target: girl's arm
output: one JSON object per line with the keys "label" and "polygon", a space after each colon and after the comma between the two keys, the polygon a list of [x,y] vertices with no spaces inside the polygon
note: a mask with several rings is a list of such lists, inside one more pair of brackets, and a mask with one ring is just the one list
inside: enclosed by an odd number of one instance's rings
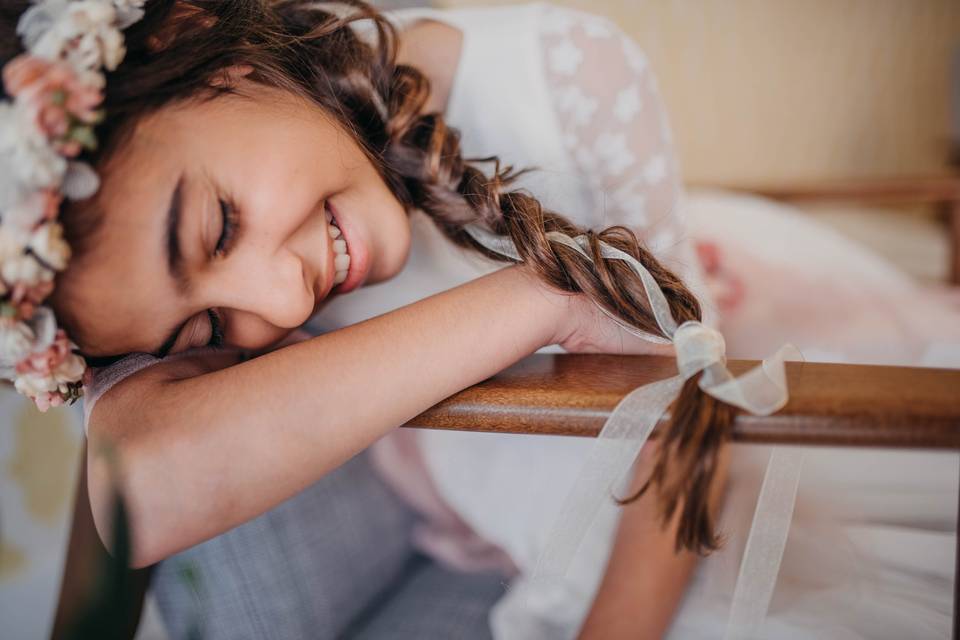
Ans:
{"label": "girl's arm", "polygon": [[90,422],[89,489],[94,517],[102,538],[109,527],[112,469],[117,468],[129,511],[134,539],[133,566],[144,566],[218,534],[256,516],[316,481],[387,433],[448,396],[490,376],[541,347],[559,340],[576,319],[577,297],[551,291],[523,266],[511,266],[463,285],[370,320],[224,368],[229,362],[183,360],[156,365],[128,378],[106,393],[95,407]]}
{"label": "girl's arm", "polygon": [[[698,555],[689,551],[676,552],[674,548],[681,504],[669,527],[661,528],[655,489],[623,509],[613,549],[602,581],[586,620],[578,636],[579,640],[656,640],[662,638],[669,629],[683,594],[697,563]],[[638,459],[633,485],[627,495],[640,488],[648,478],[657,457],[657,441],[647,443]],[[715,518],[719,515],[726,483],[730,452],[728,447],[721,452],[721,466],[710,492],[710,503]]]}

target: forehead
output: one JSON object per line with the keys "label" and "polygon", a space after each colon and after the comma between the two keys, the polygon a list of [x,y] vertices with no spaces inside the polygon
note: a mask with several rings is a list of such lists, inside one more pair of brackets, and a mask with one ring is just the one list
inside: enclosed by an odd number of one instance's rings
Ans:
{"label": "forehead", "polygon": [[99,218],[94,235],[86,241],[83,254],[75,256],[58,283],[56,294],[72,320],[82,349],[90,355],[110,355],[156,348],[148,341],[154,338],[144,329],[169,321],[169,309],[175,292],[167,274],[163,243],[169,198],[177,179],[176,136],[159,136],[154,128],[139,125],[129,138],[129,144],[119,150],[100,171],[101,187],[94,201],[83,206],[86,210],[79,215],[91,215]]}

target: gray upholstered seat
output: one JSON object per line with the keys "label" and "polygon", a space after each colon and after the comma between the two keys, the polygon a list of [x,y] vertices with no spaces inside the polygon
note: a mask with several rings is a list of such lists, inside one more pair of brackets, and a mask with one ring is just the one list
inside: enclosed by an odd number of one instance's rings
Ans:
{"label": "gray upholstered seat", "polygon": [[208,640],[331,638],[489,638],[487,612],[504,591],[504,578],[498,574],[467,574],[444,569],[410,547],[410,533],[417,518],[373,471],[365,454],[361,454],[305,491],[258,518],[162,562],[155,573],[152,588],[171,639],[201,638]]}

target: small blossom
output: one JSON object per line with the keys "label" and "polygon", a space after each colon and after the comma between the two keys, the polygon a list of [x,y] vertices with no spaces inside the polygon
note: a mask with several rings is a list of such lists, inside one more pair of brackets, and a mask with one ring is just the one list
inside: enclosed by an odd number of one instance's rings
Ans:
{"label": "small blossom", "polygon": [[[65,388],[68,383],[75,383],[82,380],[86,368],[85,361],[78,355],[70,351],[66,355],[60,362],[54,372],[54,376],[61,390]],[[70,343],[71,349],[76,346]]]}
{"label": "small blossom", "polygon": [[[58,192],[52,189],[40,189],[32,192],[3,211],[2,220],[5,227],[9,224],[13,228],[26,232],[30,231],[42,222],[56,219],[62,198]],[[0,247],[4,241],[0,239]],[[0,249],[0,257],[4,250]]]}
{"label": "small blossom", "polygon": [[55,392],[44,392],[32,397],[39,411],[45,412],[50,408],[60,406],[65,403],[60,391]]}
{"label": "small blossom", "polygon": [[35,336],[29,326],[25,323],[12,318],[0,318],[0,366],[7,367],[13,367],[31,353]]}
{"label": "small blossom", "polygon": [[145,13],[143,7],[145,0],[113,0],[117,15],[118,27],[124,29],[141,19]]}
{"label": "small blossom", "polygon": [[86,82],[67,65],[61,62],[51,61],[25,54],[17,57],[5,66],[3,72],[4,83],[8,92],[29,107],[34,115],[38,127],[51,139],[65,138],[74,122],[89,124],[95,122],[99,115],[96,109],[102,101],[102,91],[98,85]]}
{"label": "small blossom", "polygon": [[9,203],[25,197],[32,190],[58,187],[66,170],[67,162],[49,144],[46,136],[36,123],[36,115],[29,105],[21,104],[19,100],[16,104],[0,103],[0,202]]}
{"label": "small blossom", "polygon": [[40,398],[44,398],[47,403],[51,399],[48,397],[58,391],[58,386],[50,377],[33,374],[18,375],[14,383],[15,387],[17,391],[34,399]]}
{"label": "small blossom", "polygon": [[52,279],[36,283],[30,286],[20,283],[16,284],[10,291],[10,298],[9,302],[15,307],[18,317],[25,319],[32,319],[36,310],[46,299],[52,292],[54,288],[54,281]]}
{"label": "small blossom", "polygon": [[31,255],[26,253],[6,260],[0,267],[0,276],[10,288],[16,290],[17,287],[21,287],[25,290],[46,282],[53,280],[54,272],[41,264]]}
{"label": "small blossom", "polygon": [[55,222],[49,222],[40,226],[33,234],[28,245],[30,250],[44,263],[49,267],[59,271],[64,269],[70,257],[70,247],[64,239],[62,226]]}
{"label": "small blossom", "polygon": [[116,26],[117,12],[113,3],[106,0],[78,0],[71,2],[60,0],[44,0],[24,13],[18,28],[29,51],[34,55],[51,60],[65,59],[77,70],[94,70],[102,66],[112,71],[118,66],[125,53],[122,34]]}
{"label": "small blossom", "polygon": [[10,260],[18,258],[23,254],[29,239],[29,231],[5,222],[0,225],[0,264],[4,263]]}
{"label": "small blossom", "polygon": [[82,374],[82,367],[78,370],[71,356],[76,357],[72,352],[73,346],[62,329],[57,329],[54,340],[44,348],[34,344],[34,350],[16,364],[16,370],[19,375],[34,375],[54,378],[57,385],[61,382],[71,382],[79,379]]}

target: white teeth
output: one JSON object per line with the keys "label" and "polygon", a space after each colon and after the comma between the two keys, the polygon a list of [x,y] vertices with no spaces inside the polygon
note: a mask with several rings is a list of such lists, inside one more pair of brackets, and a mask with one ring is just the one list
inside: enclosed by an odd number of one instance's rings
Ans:
{"label": "white teeth", "polygon": [[340,284],[346,280],[349,272],[350,258],[345,240],[342,237],[342,232],[333,218],[329,209],[325,209],[325,215],[328,225],[328,232],[332,241],[332,249],[334,253],[334,265],[335,271],[333,281],[334,286]]}

